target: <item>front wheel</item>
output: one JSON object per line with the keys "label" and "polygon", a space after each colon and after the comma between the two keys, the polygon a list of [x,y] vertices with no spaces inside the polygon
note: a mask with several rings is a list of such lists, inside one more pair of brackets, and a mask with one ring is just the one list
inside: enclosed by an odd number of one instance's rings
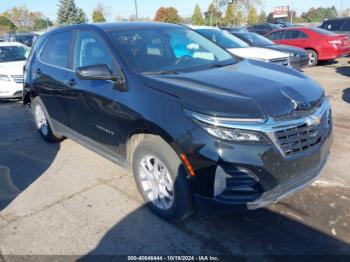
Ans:
{"label": "front wheel", "polygon": [[62,140],[61,136],[53,132],[53,130],[50,124],[49,117],[47,113],[44,105],[39,97],[35,97],[31,102],[32,114],[33,112],[36,127],[41,135],[45,141],[53,143]]}
{"label": "front wheel", "polygon": [[315,66],[318,64],[318,55],[316,51],[309,49],[308,48],[307,52],[309,56],[309,65],[310,67]]}
{"label": "front wheel", "polygon": [[136,184],[144,200],[154,213],[163,218],[170,221],[180,221],[192,213],[192,200],[185,171],[179,158],[170,146],[163,140],[157,136],[150,135],[145,138],[135,149],[132,160],[132,168]]}

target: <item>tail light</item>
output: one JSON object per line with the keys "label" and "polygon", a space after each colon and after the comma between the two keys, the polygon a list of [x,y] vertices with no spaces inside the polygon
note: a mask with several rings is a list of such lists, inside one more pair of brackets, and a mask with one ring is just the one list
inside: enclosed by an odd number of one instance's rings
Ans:
{"label": "tail light", "polygon": [[343,45],[343,41],[340,39],[332,39],[334,40],[329,40],[328,42],[331,46],[332,44],[334,48],[337,49]]}
{"label": "tail light", "polygon": [[334,40],[329,40],[328,43],[331,44],[338,45],[342,45],[342,40],[338,39]]}

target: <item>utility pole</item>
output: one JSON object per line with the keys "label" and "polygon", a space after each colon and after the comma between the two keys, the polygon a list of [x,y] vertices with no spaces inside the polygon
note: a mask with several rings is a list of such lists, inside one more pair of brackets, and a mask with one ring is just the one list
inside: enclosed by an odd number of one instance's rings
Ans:
{"label": "utility pole", "polygon": [[135,15],[137,21],[138,19],[138,11],[137,0],[134,0],[135,4]]}
{"label": "utility pole", "polygon": [[292,25],[293,23],[293,16],[294,12],[293,7],[293,1],[291,1],[291,21],[290,21]]}

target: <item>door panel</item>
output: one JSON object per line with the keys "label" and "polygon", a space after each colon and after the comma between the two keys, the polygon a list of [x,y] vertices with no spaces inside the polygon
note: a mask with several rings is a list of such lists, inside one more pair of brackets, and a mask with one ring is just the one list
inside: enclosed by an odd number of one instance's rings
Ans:
{"label": "door panel", "polygon": [[[97,142],[105,147],[114,151],[117,144],[117,120],[116,114],[119,109],[115,99],[119,92],[115,88],[113,81],[101,80],[80,80],[75,71],[71,71],[66,77],[66,81],[69,86],[70,92],[75,98],[74,103],[71,104],[69,108],[71,120],[71,128],[75,131],[84,136]],[[112,72],[116,72],[116,65],[113,60],[113,56],[104,40],[95,32],[85,31],[77,31],[76,36],[76,41],[74,45],[73,68],[75,70],[80,67],[99,64],[106,64]]]}
{"label": "door panel", "polygon": [[58,33],[50,37],[46,43],[40,56],[32,67],[33,69],[32,73],[33,85],[36,90],[38,90],[50,117],[65,125],[69,126],[69,120],[66,100],[70,98],[65,85],[65,80],[69,71],[68,67],[70,52],[69,53],[72,41],[72,31],[66,31],[64,32]]}

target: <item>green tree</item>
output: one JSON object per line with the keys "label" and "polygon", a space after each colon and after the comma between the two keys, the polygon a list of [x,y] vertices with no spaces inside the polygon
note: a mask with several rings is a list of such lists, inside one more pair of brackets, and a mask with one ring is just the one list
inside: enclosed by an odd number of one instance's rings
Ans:
{"label": "green tree", "polygon": [[94,23],[101,22],[105,22],[106,20],[105,15],[106,11],[105,13],[105,8],[101,5],[100,4],[95,8],[94,8],[92,16],[92,19]]}
{"label": "green tree", "polygon": [[263,9],[260,13],[260,14],[258,18],[258,22],[261,23],[265,23],[267,20],[267,15],[265,11]]}
{"label": "green tree", "polygon": [[306,21],[309,22],[322,22],[323,20],[332,18],[337,17],[337,11],[335,7],[333,6],[331,7],[325,8],[321,7],[315,8],[311,8],[305,13],[303,13],[301,17]]}
{"label": "green tree", "polygon": [[58,14],[57,22],[60,24],[77,24],[86,23],[88,20],[86,15],[82,9],[77,7],[74,0],[59,0],[58,7],[58,11],[57,16]]}
{"label": "green tree", "polygon": [[227,7],[225,15],[225,19],[224,19],[226,24],[229,25],[236,25],[236,16],[237,16],[236,12],[236,8],[234,4],[229,4]]}
{"label": "green tree", "polygon": [[199,5],[197,3],[194,10],[194,13],[191,19],[192,24],[195,25],[203,25],[204,23],[204,21],[202,13]]}
{"label": "green tree", "polygon": [[180,23],[182,19],[181,18],[178,13],[178,11],[176,8],[172,7],[162,7],[157,10],[154,20],[159,22],[176,23]]}
{"label": "green tree", "polygon": [[257,23],[258,19],[258,15],[255,7],[253,6],[252,5],[249,9],[248,13],[247,22],[248,25],[252,25]]}
{"label": "green tree", "polygon": [[206,11],[205,14],[205,24],[210,25],[216,25],[220,22],[220,18],[222,13],[219,11],[214,3],[211,3],[208,7],[207,13]]}
{"label": "green tree", "polygon": [[15,30],[17,28],[15,24],[9,19],[7,17],[1,16],[0,17],[0,31],[1,35],[3,33],[7,33],[7,32]]}
{"label": "green tree", "polygon": [[39,31],[54,25],[53,24],[52,21],[48,18],[38,18],[34,20],[34,30],[35,30]]}

